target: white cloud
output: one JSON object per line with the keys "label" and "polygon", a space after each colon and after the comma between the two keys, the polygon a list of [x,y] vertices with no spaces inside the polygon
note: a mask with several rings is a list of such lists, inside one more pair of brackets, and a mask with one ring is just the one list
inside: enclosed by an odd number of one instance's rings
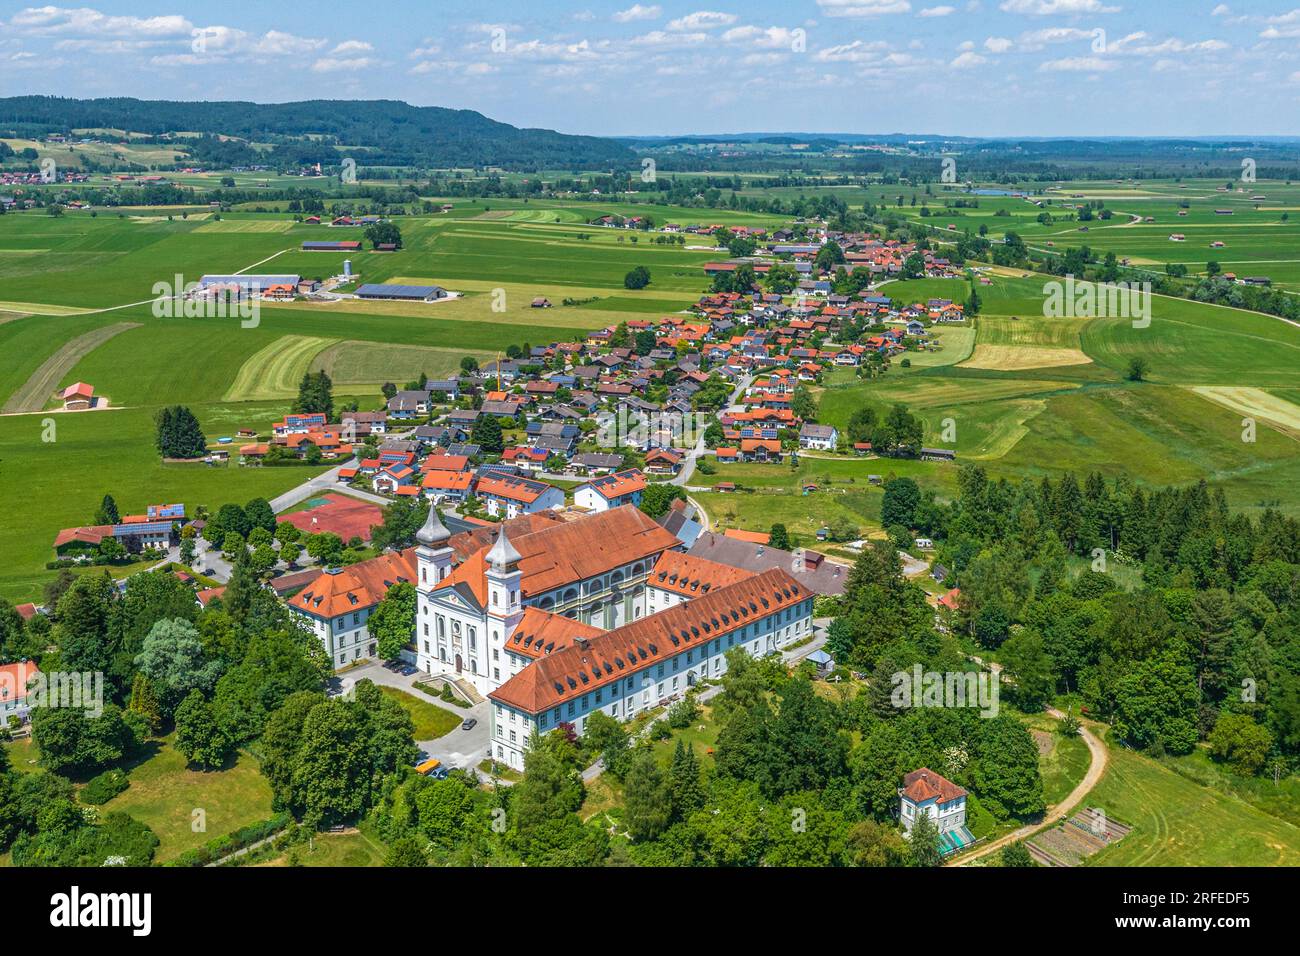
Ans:
{"label": "white cloud", "polygon": [[871,41],[855,40],[850,43],[821,49],[816,54],[815,59],[822,62],[853,62],[876,61],[880,59],[880,54],[889,48],[884,41]]}
{"label": "white cloud", "polygon": [[327,57],[318,59],[311,65],[311,70],[318,73],[353,72],[364,70],[376,65],[377,61],[370,57],[338,58]]}
{"label": "white cloud", "polygon": [[989,51],[995,53],[1003,53],[1010,49],[1013,45],[1013,41],[1008,38],[1002,37],[988,37],[984,42],[984,47]]}
{"label": "white cloud", "polygon": [[99,37],[106,35],[162,38],[188,36],[194,25],[183,16],[177,15],[148,17],[112,16],[90,8],[64,8],[51,5],[27,8],[15,14],[7,25],[9,29],[29,35],[87,34]]}
{"label": "white cloud", "polygon": [[924,18],[928,18],[945,17],[955,12],[955,8],[951,6],[935,6],[937,7],[925,8],[919,11],[918,16]]}
{"label": "white cloud", "polygon": [[740,18],[734,14],[712,11],[699,11],[671,21],[667,25],[667,30],[685,32],[711,29],[722,26],[730,26]]}
{"label": "white cloud", "polygon": [[911,4],[906,0],[817,0],[818,7],[829,17],[859,18],[906,13],[911,10]]}
{"label": "white cloud", "polygon": [[796,39],[796,33],[789,28],[773,26],[764,29],[756,26],[740,26],[726,30],[720,37],[726,43],[748,44],[765,49],[791,49]]}
{"label": "white cloud", "polygon": [[708,38],[708,34],[700,32],[692,33],[668,33],[664,31],[650,31],[652,32],[633,38],[630,42],[637,46],[679,46],[685,44],[692,44],[704,42]]}
{"label": "white cloud", "polygon": [[1118,65],[1116,61],[1104,59],[1097,57],[1068,57],[1055,60],[1046,61],[1039,65],[1039,70],[1045,72],[1103,72],[1115,69]]}
{"label": "white cloud", "polygon": [[1099,0],[1004,0],[999,7],[1005,12],[1039,16],[1058,15],[1068,15],[1088,13],[1110,13],[1119,11],[1119,7],[1105,5]]}
{"label": "white cloud", "polygon": [[986,58],[974,52],[968,51],[962,53],[950,62],[949,66],[954,69],[965,69],[974,67],[987,62]]}
{"label": "white cloud", "polygon": [[356,53],[369,52],[373,51],[373,47],[369,42],[354,40],[348,40],[337,44],[331,51],[331,55],[339,55],[351,53]]}
{"label": "white cloud", "polygon": [[622,23],[645,20],[655,19],[662,15],[662,7],[658,5],[645,6],[638,3],[627,9],[613,14],[612,19],[617,22]]}
{"label": "white cloud", "polygon": [[1211,16],[1227,16],[1230,12],[1230,7],[1226,4],[1220,4],[1211,11]]}

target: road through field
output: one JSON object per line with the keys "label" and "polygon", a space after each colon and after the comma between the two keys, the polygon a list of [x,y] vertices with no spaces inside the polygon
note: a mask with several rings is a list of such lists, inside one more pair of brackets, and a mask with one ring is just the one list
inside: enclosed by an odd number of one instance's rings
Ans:
{"label": "road through field", "polygon": [[[1009,844],[1024,839],[1037,832],[1054,825],[1065,817],[1080,804],[1102,778],[1109,761],[1106,745],[1081,723],[1080,732],[1090,751],[1091,763],[1085,776],[1064,800],[1049,809],[1042,821],[1021,827],[968,853],[960,855],[946,862],[945,866],[963,866],[999,850]],[[1055,708],[1048,708],[1046,712],[1058,719],[1063,719],[1065,715]]]}
{"label": "road through field", "polygon": [[67,342],[32,373],[27,382],[13,393],[0,411],[4,413],[35,412],[43,409],[61,380],[78,362],[96,348],[123,331],[139,327],[139,323],[120,322],[87,332]]}

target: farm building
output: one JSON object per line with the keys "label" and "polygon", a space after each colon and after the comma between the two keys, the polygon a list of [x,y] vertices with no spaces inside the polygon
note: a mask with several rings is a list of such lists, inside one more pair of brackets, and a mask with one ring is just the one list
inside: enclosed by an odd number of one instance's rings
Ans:
{"label": "farm building", "polygon": [[259,293],[272,286],[282,286],[287,285],[297,288],[302,278],[298,275],[246,275],[204,275],[200,277],[199,285],[202,290],[210,290],[224,287]]}
{"label": "farm building", "polygon": [[351,252],[360,250],[362,242],[355,240],[348,241],[304,241],[301,247],[303,251],[322,251]]}
{"label": "farm building", "polygon": [[433,301],[447,296],[446,290],[439,286],[394,285],[390,284],[364,284],[356,290],[355,295],[362,299],[417,301]]}
{"label": "farm building", "polygon": [[93,386],[85,383],[78,382],[63,390],[61,397],[65,410],[82,410],[95,407],[96,403]]}

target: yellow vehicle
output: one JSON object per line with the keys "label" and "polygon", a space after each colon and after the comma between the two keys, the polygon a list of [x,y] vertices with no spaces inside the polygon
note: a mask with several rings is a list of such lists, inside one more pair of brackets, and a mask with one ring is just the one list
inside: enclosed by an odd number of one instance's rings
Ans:
{"label": "yellow vehicle", "polygon": [[441,765],[441,761],[436,758],[429,758],[415,767],[416,771],[422,775],[428,776],[437,770]]}

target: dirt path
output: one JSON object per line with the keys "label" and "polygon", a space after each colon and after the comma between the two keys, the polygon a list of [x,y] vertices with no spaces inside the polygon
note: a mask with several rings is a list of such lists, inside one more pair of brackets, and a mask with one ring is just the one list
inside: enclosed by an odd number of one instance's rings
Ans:
{"label": "dirt path", "polygon": [[[945,866],[962,866],[984,857],[1011,843],[1024,839],[1039,831],[1050,827],[1061,821],[1083,801],[1100,780],[1108,764],[1108,752],[1105,744],[1085,726],[1081,725],[1080,732],[1090,751],[1091,763],[1086,775],[1064,800],[1049,809],[1042,821],[1024,826],[995,840],[980,846],[968,853],[959,855],[946,862]],[[1053,708],[1048,708],[1047,712],[1058,719],[1063,719],[1065,715]]]}
{"label": "dirt path", "polygon": [[95,349],[122,332],[138,327],[140,323],[121,322],[95,329],[76,337],[65,344],[46,360],[8,400],[1,410],[6,413],[40,411],[46,404],[61,380],[79,361]]}

